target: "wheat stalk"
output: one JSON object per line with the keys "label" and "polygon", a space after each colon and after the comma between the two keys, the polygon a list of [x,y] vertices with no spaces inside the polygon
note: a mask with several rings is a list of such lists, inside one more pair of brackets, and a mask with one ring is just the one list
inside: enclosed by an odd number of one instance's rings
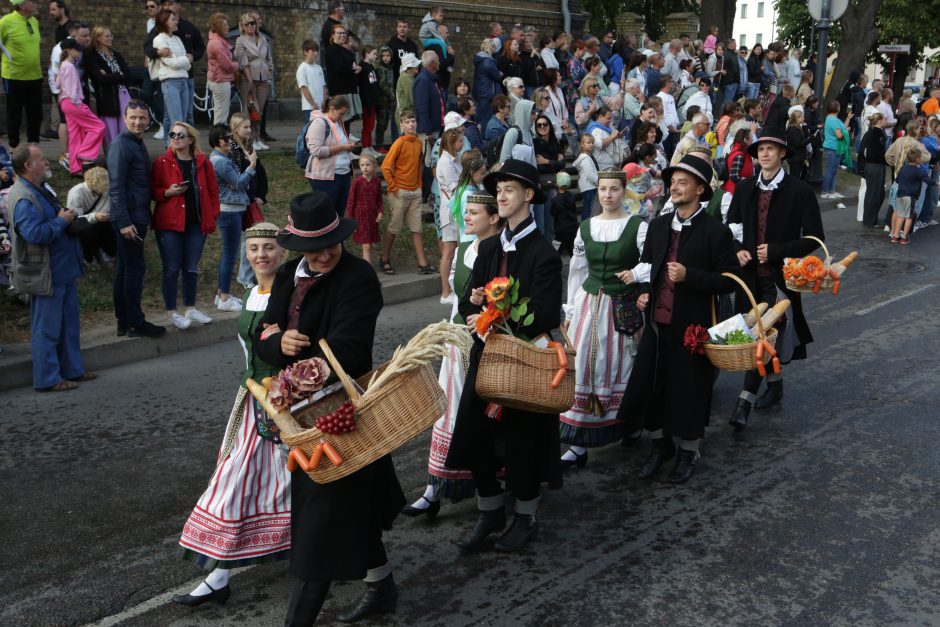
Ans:
{"label": "wheat stalk", "polygon": [[456,345],[463,352],[469,351],[473,342],[468,327],[444,321],[427,326],[420,331],[403,347],[399,346],[395,351],[387,367],[380,373],[373,374],[366,391],[362,396],[362,401],[388,381],[393,376],[399,375],[439,359],[446,354],[448,344]]}

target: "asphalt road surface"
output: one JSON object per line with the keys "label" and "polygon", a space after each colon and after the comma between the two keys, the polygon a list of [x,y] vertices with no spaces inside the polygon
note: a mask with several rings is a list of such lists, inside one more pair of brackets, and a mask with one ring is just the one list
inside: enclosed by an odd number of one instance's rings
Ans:
{"label": "asphalt road surface", "polygon": [[[743,377],[724,373],[717,382],[712,423],[702,447],[703,456],[691,484],[679,487],[634,478],[647,444],[631,451],[614,446],[592,452],[587,468],[567,472],[564,489],[543,496],[540,539],[522,554],[462,556],[452,542],[475,522],[473,502],[447,503],[434,523],[400,518],[386,539],[400,594],[397,614],[377,622],[400,625],[797,624],[801,625],[940,624],[940,412],[937,401],[940,226],[915,235],[910,246],[890,245],[885,234],[856,225],[852,210],[824,211],[829,243],[837,257],[857,248],[862,257],[846,276],[841,294],[809,296],[805,305],[816,337],[808,361],[785,367],[786,395],[782,406],[753,414],[750,427],[735,437],[726,423]],[[28,388],[1,394],[0,481],[0,625],[279,625],[292,584],[283,562],[236,571],[229,604],[188,609],[167,602],[199,581],[196,567],[181,559],[177,543],[182,524],[210,476],[242,366],[240,349],[234,341],[102,372],[99,380],[70,393],[39,395]],[[383,310],[375,351],[377,361],[426,324],[446,315],[433,298]],[[397,472],[410,499],[424,489],[427,434],[395,453]],[[362,583],[336,584],[320,616],[326,625],[361,593]]]}

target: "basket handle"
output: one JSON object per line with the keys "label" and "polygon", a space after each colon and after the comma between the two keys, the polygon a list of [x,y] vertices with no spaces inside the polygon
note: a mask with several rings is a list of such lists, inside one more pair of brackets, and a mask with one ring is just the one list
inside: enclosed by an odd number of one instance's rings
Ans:
{"label": "basket handle", "polygon": [[[745,283],[735,274],[726,272],[721,275],[730,278],[739,284],[750,301],[752,308],[756,313],[757,310],[757,304],[752,293]],[[756,316],[759,336],[760,340],[767,339],[763,325],[761,316]],[[711,309],[713,325],[719,324],[716,318],[715,299],[711,298]]]}
{"label": "basket handle", "polygon": [[325,338],[321,338],[318,343],[326,358],[333,370],[337,375],[350,399],[354,404],[359,401],[360,395],[358,390],[355,384],[339,363],[328,344]]}
{"label": "basket handle", "polygon": [[805,235],[804,238],[813,240],[817,242],[822,248],[826,256],[825,265],[828,268],[831,264],[831,256],[828,249],[823,240],[811,235]]}
{"label": "basket handle", "polygon": [[564,325],[559,326],[559,331],[565,343],[565,347],[569,349],[573,349],[573,345],[565,329]]}

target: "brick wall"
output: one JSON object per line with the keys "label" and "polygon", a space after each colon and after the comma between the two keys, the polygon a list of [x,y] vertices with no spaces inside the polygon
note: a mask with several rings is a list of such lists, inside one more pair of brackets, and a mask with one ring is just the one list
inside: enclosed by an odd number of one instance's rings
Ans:
{"label": "brick wall", "polygon": [[[381,46],[394,36],[397,18],[406,17],[412,24],[411,38],[416,41],[421,19],[432,4],[441,4],[445,9],[445,22],[449,27],[457,61],[453,77],[464,76],[468,81],[472,79],[473,57],[487,31],[489,21],[499,21],[507,31],[516,22],[536,26],[542,34],[560,30],[563,25],[559,2],[531,0],[477,0],[473,2],[431,2],[416,0],[365,2],[346,2],[346,26],[365,44]],[[216,11],[225,12],[231,25],[236,26],[239,14],[251,8],[257,8],[264,14],[264,31],[273,37],[274,60],[278,79],[277,95],[280,100],[294,101],[299,97],[293,83],[294,72],[302,57],[300,49],[303,39],[310,38],[317,40],[325,17],[327,0],[266,0],[262,2],[248,3],[231,0],[183,0],[182,16],[197,25],[207,40],[207,18]],[[146,15],[142,0],[69,0],[72,17],[93,24],[108,24],[113,31],[115,48],[124,55],[130,65],[143,65],[142,45],[145,38]],[[43,38],[42,58],[45,69],[51,51],[53,26],[44,3],[40,3],[41,12],[39,16]],[[572,29],[579,33],[587,19],[573,0],[569,3],[572,14]],[[206,63],[204,59],[196,66],[197,93],[204,90]]]}

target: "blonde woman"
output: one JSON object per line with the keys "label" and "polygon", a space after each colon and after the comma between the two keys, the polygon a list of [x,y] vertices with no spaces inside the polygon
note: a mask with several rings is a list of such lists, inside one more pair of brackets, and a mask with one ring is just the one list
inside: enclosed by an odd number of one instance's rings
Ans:
{"label": "blonde woman", "polygon": [[583,130],[591,120],[594,113],[600,108],[605,106],[599,95],[600,87],[598,79],[593,77],[585,77],[579,89],[580,96],[575,106],[575,121],[578,128]]}
{"label": "blonde woman", "polygon": [[[228,158],[232,160],[239,172],[243,173],[251,166],[255,168],[255,175],[249,184],[247,192],[250,204],[256,204],[261,211],[267,203],[268,181],[265,168],[253,145],[252,139],[253,135],[252,123],[247,113],[236,113],[231,115],[229,126],[231,133],[231,140],[227,154]],[[245,252],[245,245],[243,240],[241,247],[239,267],[237,275],[237,282],[247,289],[255,282]],[[255,162],[252,166],[251,153],[255,154]]]}
{"label": "blonde woman", "polygon": [[236,40],[234,55],[240,69],[239,94],[246,111],[250,111],[252,106],[257,114],[251,122],[253,137],[253,147],[257,150],[265,150],[269,147],[260,140],[261,114],[270,93],[270,83],[274,74],[274,65],[270,47],[266,38],[260,34],[256,14],[252,12],[242,13],[239,23],[239,30],[241,34]]}
{"label": "blonde woman", "polygon": [[116,254],[116,240],[115,231],[109,222],[110,218],[109,179],[107,170],[102,167],[93,167],[84,172],[84,181],[72,187],[67,194],[67,206],[75,212],[76,218],[85,219],[93,228],[81,230],[79,236],[85,262],[97,261],[103,264],[110,264]]}
{"label": "blonde woman", "polygon": [[479,50],[474,57],[474,80],[472,88],[472,94],[477,106],[476,120],[481,129],[485,129],[489,120],[494,114],[491,104],[493,97],[502,94],[501,81],[501,75],[493,56],[496,40],[490,39],[483,39]]}
{"label": "blonde woman", "polygon": [[113,37],[111,29],[105,26],[98,25],[92,30],[90,47],[86,49],[83,56],[84,70],[94,89],[97,115],[105,125],[105,144],[107,145],[121,132],[126,128],[123,119],[123,111],[131,98],[127,89],[130,79],[129,67],[121,54],[113,49]]}
{"label": "blonde woman", "polygon": [[815,94],[812,87],[813,75],[811,71],[803,71],[801,75],[800,83],[797,89],[793,102],[794,104],[805,105],[806,99]]}

